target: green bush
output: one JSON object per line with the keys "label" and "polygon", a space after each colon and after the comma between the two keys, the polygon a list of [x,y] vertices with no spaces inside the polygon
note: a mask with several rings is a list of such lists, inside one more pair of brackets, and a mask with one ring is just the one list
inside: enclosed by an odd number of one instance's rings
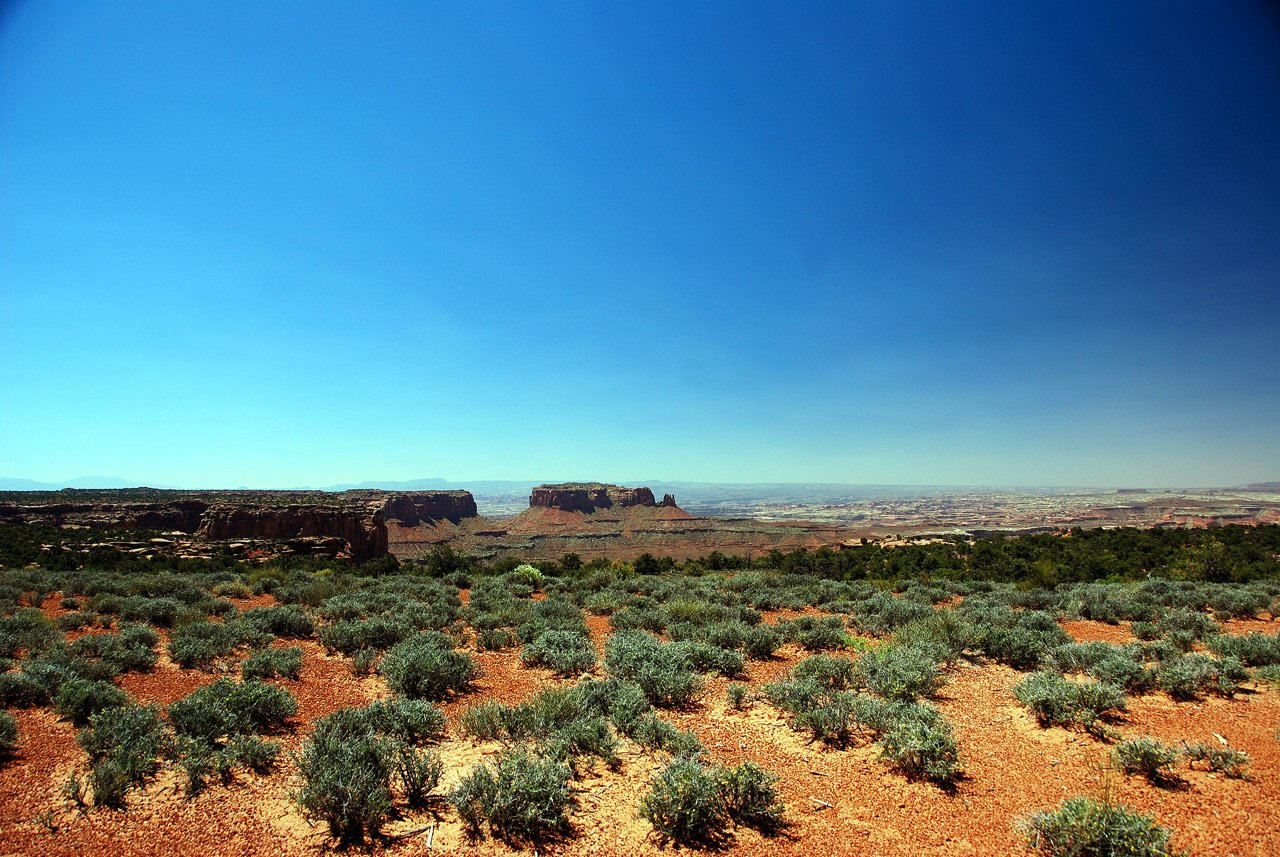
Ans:
{"label": "green bush", "polygon": [[1157,679],[1156,673],[1143,665],[1140,654],[1137,658],[1121,653],[1107,655],[1087,670],[1088,674],[1104,683],[1120,687],[1131,693],[1142,693],[1154,687]]}
{"label": "green bush", "polygon": [[109,673],[116,674],[127,672],[142,672],[150,670],[158,660],[154,648],[158,641],[158,634],[147,625],[125,624],[117,634],[96,634],[83,636],[71,643],[69,649],[72,654],[106,666]]}
{"label": "green bush", "polygon": [[1148,736],[1142,736],[1122,741],[1111,751],[1116,764],[1124,773],[1138,773],[1155,783],[1163,783],[1170,779],[1173,767],[1178,762],[1179,754],[1177,750],[1167,746]]}
{"label": "green bush", "polygon": [[1099,682],[1070,682],[1057,672],[1041,671],[1031,675],[1012,688],[1013,695],[1035,715],[1042,725],[1081,726],[1094,731],[1100,727],[1099,721],[1110,714],[1127,709],[1127,698],[1120,688]]}
{"label": "green bush", "polygon": [[320,642],[327,650],[349,655],[366,648],[384,651],[411,637],[415,629],[410,625],[385,616],[375,615],[366,619],[329,622],[322,626],[319,633]]}
{"label": "green bush", "polygon": [[917,646],[928,652],[935,661],[951,664],[956,662],[976,641],[976,631],[955,609],[937,609],[930,615],[910,621],[898,628],[893,635],[893,643],[902,646]]}
{"label": "green bush", "polygon": [[701,697],[705,686],[695,667],[688,645],[683,643],[664,644],[651,635],[641,631],[618,631],[611,636],[606,644],[605,663],[610,675],[633,682],[641,688],[651,703],[663,707],[679,707],[689,705]]}
{"label": "green bush", "polygon": [[496,740],[502,738],[505,733],[503,722],[504,705],[494,700],[487,700],[464,709],[461,718],[461,724],[465,733],[479,740]]}
{"label": "green bush", "polygon": [[308,639],[315,635],[315,621],[302,608],[296,605],[253,608],[241,614],[241,620],[262,631],[281,638]]}
{"label": "green bush", "polygon": [[777,788],[778,777],[761,769],[754,762],[745,762],[732,769],[720,769],[720,787],[729,816],[739,823],[766,833],[779,829],[784,825],[785,805]]}
{"label": "green bush", "polygon": [[1224,773],[1228,778],[1241,779],[1246,778],[1250,759],[1246,753],[1226,746],[1211,746],[1206,743],[1186,745],[1183,752],[1191,763],[1198,761],[1206,762],[1209,770]]}
{"label": "green bush", "polygon": [[513,845],[546,840],[565,835],[569,829],[568,813],[576,803],[568,784],[572,775],[568,767],[533,753],[522,747],[504,749],[488,764],[476,765],[447,796],[472,833],[480,833],[486,821],[493,835]]}
{"label": "green bush", "polygon": [[109,682],[72,678],[63,683],[54,700],[55,707],[60,715],[71,721],[72,725],[78,728],[88,725],[91,715],[106,709],[123,707],[131,704],[129,696],[122,690]]}
{"label": "green bush", "polygon": [[1164,630],[1157,624],[1153,622],[1141,621],[1135,621],[1130,624],[1130,631],[1134,636],[1140,640],[1147,641],[1158,639],[1164,634]]}
{"label": "green bush", "polygon": [[1207,691],[1226,697],[1233,695],[1238,688],[1238,683],[1248,679],[1247,671],[1239,661],[1231,657],[1219,659],[1200,654],[1187,654],[1162,662],[1156,676],[1158,686],[1177,700],[1197,700],[1202,698]]}
{"label": "green bush", "polygon": [[216,659],[231,656],[240,645],[263,646],[270,642],[272,635],[241,619],[225,622],[201,621],[179,627],[173,631],[167,648],[170,658],[185,668],[209,669]]}
{"label": "green bush", "polygon": [[466,653],[454,651],[451,638],[438,632],[428,631],[416,635],[396,644],[382,658],[379,669],[395,692],[411,699],[442,699],[454,693],[462,692],[469,687],[472,680],[480,675],[480,669]]}
{"label": "green bush", "polygon": [[682,730],[653,714],[648,714],[633,720],[625,734],[641,747],[650,752],[665,751],[676,757],[695,759],[703,754],[705,748],[693,732]]}
{"label": "green bush", "polygon": [[91,715],[88,727],[80,731],[76,739],[95,764],[89,782],[93,788],[95,805],[118,805],[130,788],[149,779],[159,767],[160,759],[171,753],[171,743],[162,729],[158,710],[153,706],[130,706],[119,708],[109,708]]}
{"label": "green bush", "polygon": [[1103,857],[1173,857],[1176,853],[1168,846],[1173,831],[1156,824],[1152,817],[1133,812],[1122,806],[1099,802],[1084,795],[1066,800],[1058,811],[1034,813],[1020,825],[1030,848],[1047,857],[1084,857],[1089,854]]}
{"label": "green bush", "polygon": [[0,711],[0,759],[8,759],[16,749],[18,745],[19,732],[17,722],[13,715],[6,711]]}
{"label": "green bush", "polygon": [[1280,664],[1280,635],[1268,635],[1254,633],[1244,636],[1234,636],[1225,634],[1208,637],[1205,641],[1207,647],[1220,658],[1234,658],[1249,666],[1257,667]]}
{"label": "green bush", "polygon": [[889,645],[863,655],[858,666],[858,671],[864,684],[874,694],[886,699],[911,701],[920,696],[931,697],[946,683],[927,645],[915,643],[907,645]]}
{"label": "green bush", "polygon": [[395,699],[386,701],[376,701],[361,709],[356,709],[365,719],[366,724],[375,731],[395,738],[409,745],[417,745],[441,739],[445,734],[447,727],[447,716],[430,701],[411,699]]}
{"label": "green bush", "polygon": [[332,836],[342,842],[362,842],[366,835],[376,836],[394,809],[390,780],[396,765],[396,753],[392,742],[373,733],[358,715],[347,709],[318,720],[314,731],[304,744],[297,763],[303,785],[294,798],[306,812],[327,822]]}
{"label": "green bush", "polygon": [[726,691],[726,699],[729,706],[735,710],[741,710],[745,708],[748,702],[749,696],[749,690],[747,686],[739,683],[734,683],[727,686]]}
{"label": "green bush", "polygon": [[518,639],[510,629],[502,628],[487,628],[480,631],[476,638],[476,647],[478,651],[498,651],[518,645]]}
{"label": "green bush", "polygon": [[577,675],[590,669],[597,662],[597,655],[589,639],[573,631],[549,630],[544,632],[533,641],[525,645],[521,654],[522,662],[528,666],[544,666],[561,676]]}
{"label": "green bush", "polygon": [[170,722],[177,734],[211,743],[217,742],[226,736],[259,733],[278,728],[297,711],[297,700],[288,690],[275,685],[253,681],[238,683],[228,679],[221,679],[199,689],[169,706],[167,713]]}
{"label": "green bush", "polygon": [[675,757],[652,779],[650,792],[641,799],[637,813],[652,824],[656,832],[664,839],[691,846],[720,844],[727,839],[728,810],[720,782],[713,769],[691,759]]}
{"label": "green bush", "polygon": [[382,656],[378,649],[370,648],[360,648],[353,653],[350,668],[351,672],[357,676],[368,675],[377,669]]}
{"label": "green bush", "polygon": [[650,822],[663,839],[686,845],[721,845],[729,839],[727,824],[730,820],[769,833],[783,826],[785,807],[776,788],[777,777],[764,771],[750,761],[732,769],[705,765],[689,758],[675,757],[652,779],[650,792],[641,799],[638,814]]}
{"label": "green bush", "polygon": [[395,774],[400,781],[408,804],[413,807],[423,806],[429,793],[437,786],[443,773],[443,766],[438,753],[431,751],[422,753],[405,743],[396,748],[394,760]]}
{"label": "green bush", "polygon": [[303,665],[303,650],[298,646],[288,648],[265,648],[251,655],[241,663],[241,676],[246,681],[283,677],[295,680],[299,678]]}
{"label": "green bush", "polygon": [[773,627],[763,624],[748,628],[744,633],[744,649],[748,658],[755,660],[767,660],[773,657],[774,653],[783,643],[782,637]]}
{"label": "green bush", "polygon": [[940,783],[950,783],[964,771],[958,746],[951,734],[950,726],[945,720],[933,725],[916,719],[897,725],[880,738],[881,758],[890,760],[899,766],[909,777],[927,779]]}
{"label": "green bush", "polygon": [[0,616],[0,657],[14,658],[21,653],[33,653],[42,651],[61,639],[61,635],[55,624],[46,617],[40,609],[28,608],[7,616]]}

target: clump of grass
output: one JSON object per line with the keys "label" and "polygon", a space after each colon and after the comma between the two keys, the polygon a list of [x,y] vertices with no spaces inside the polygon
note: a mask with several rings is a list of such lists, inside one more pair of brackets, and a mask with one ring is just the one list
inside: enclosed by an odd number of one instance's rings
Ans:
{"label": "clump of grass", "polygon": [[1249,756],[1243,751],[1236,750],[1228,746],[1213,746],[1203,743],[1185,745],[1183,752],[1193,766],[1196,761],[1204,761],[1209,770],[1222,773],[1229,778],[1244,779],[1248,777]]}
{"label": "clump of grass", "polygon": [[1127,698],[1120,688],[1100,682],[1072,682],[1055,672],[1046,670],[1032,674],[1011,689],[1014,696],[1031,710],[1042,725],[1079,726],[1093,732],[1104,731],[1101,720],[1114,712],[1126,710]]}
{"label": "clump of grass", "polygon": [[303,663],[303,650],[297,646],[288,648],[265,648],[251,655],[241,663],[241,675],[244,680],[259,680],[280,677],[296,680],[301,674]]}
{"label": "clump of grass", "polygon": [[732,769],[706,765],[688,758],[675,757],[652,779],[650,792],[640,801],[638,814],[650,822],[661,838],[681,844],[694,846],[724,844],[730,837],[727,826],[730,820],[768,833],[782,826],[786,808],[776,788],[777,778],[749,762]]}
{"label": "clump of grass", "polygon": [[454,651],[452,639],[440,632],[428,631],[416,635],[396,644],[382,658],[378,668],[394,691],[403,696],[415,699],[441,699],[466,689],[474,678],[480,676],[481,670],[466,653]]}
{"label": "clump of grass", "polygon": [[490,763],[478,765],[457,784],[447,797],[473,835],[481,835],[486,823],[494,836],[514,845],[562,837],[569,831],[569,813],[576,803],[568,784],[573,775],[568,767],[522,747],[504,749]]}
{"label": "clump of grass", "polygon": [[589,639],[574,631],[556,630],[549,630],[544,632],[531,642],[525,645],[521,653],[521,661],[528,666],[544,666],[561,676],[578,675],[590,669],[597,662],[597,656]]}
{"label": "clump of grass", "polygon": [[1081,857],[1085,855],[1139,857],[1173,857],[1176,853],[1168,845],[1174,831],[1157,824],[1151,816],[1136,813],[1122,806],[1096,800],[1085,795],[1065,800],[1057,811],[1033,813],[1019,825],[1030,848],[1045,857]]}
{"label": "clump of grass", "polygon": [[16,719],[8,711],[0,711],[0,761],[6,760],[11,757],[18,746],[19,731]]}
{"label": "clump of grass", "polygon": [[1154,783],[1161,784],[1169,782],[1172,778],[1172,769],[1179,759],[1180,754],[1175,748],[1167,746],[1148,736],[1141,736],[1136,738],[1123,741],[1116,745],[1112,753],[1117,766],[1125,773],[1139,773]]}
{"label": "clump of grass", "polygon": [[951,733],[950,724],[944,720],[934,723],[916,719],[908,719],[890,730],[880,738],[881,758],[894,762],[910,778],[927,779],[940,784],[950,783],[963,773],[963,767],[958,746]]}
{"label": "clump of grass", "polygon": [[749,704],[749,689],[746,685],[738,683],[732,683],[726,687],[726,699],[729,706],[734,710],[741,711]]}

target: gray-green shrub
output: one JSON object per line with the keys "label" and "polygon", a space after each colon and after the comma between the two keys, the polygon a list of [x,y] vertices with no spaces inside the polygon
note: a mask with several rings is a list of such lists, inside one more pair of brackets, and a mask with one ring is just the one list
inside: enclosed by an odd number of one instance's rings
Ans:
{"label": "gray-green shrub", "polygon": [[442,699],[450,695],[464,691],[481,672],[468,654],[454,650],[451,638],[438,632],[428,631],[416,635],[396,644],[381,659],[379,669],[395,692],[406,697],[416,699]]}
{"label": "gray-green shrub", "polygon": [[489,763],[475,766],[449,793],[447,798],[473,833],[481,833],[486,822],[493,836],[515,845],[563,836],[569,829],[569,813],[577,803],[569,787],[572,772],[564,765],[530,752],[525,747],[513,747],[499,752]]}

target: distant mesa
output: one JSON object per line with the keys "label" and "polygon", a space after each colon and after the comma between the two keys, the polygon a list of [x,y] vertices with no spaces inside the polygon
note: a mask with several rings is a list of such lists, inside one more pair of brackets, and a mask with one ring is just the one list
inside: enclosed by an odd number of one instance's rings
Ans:
{"label": "distant mesa", "polygon": [[388,495],[382,507],[384,519],[399,521],[402,525],[411,527],[423,522],[446,520],[456,524],[465,518],[478,516],[477,504],[471,492],[462,490],[447,491],[393,492]]}
{"label": "distant mesa", "polygon": [[643,506],[648,507],[676,507],[674,495],[666,494],[661,504],[655,502],[653,493],[648,487],[630,488],[605,483],[562,483],[541,485],[533,489],[530,499],[530,509],[543,508],[590,513],[603,508]]}

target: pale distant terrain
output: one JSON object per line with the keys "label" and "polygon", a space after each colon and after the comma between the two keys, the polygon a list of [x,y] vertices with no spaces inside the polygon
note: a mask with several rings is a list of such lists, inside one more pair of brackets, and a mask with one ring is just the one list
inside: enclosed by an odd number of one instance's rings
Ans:
{"label": "pale distant terrain", "polygon": [[[937,532],[1012,531],[1107,526],[1200,526],[1238,522],[1280,522],[1280,483],[1263,483],[1235,488],[1133,489],[1110,487],[1001,487],[868,485],[789,483],[709,483],[643,480],[625,484],[649,486],[657,496],[672,493],[682,509],[698,517],[744,518],[780,522],[806,521],[871,534]],[[535,482],[501,481],[449,482],[438,478],[402,482],[380,482],[335,486],[328,490],[380,488],[386,490],[463,489],[472,491],[480,514],[490,518],[514,517],[525,510]]]}

